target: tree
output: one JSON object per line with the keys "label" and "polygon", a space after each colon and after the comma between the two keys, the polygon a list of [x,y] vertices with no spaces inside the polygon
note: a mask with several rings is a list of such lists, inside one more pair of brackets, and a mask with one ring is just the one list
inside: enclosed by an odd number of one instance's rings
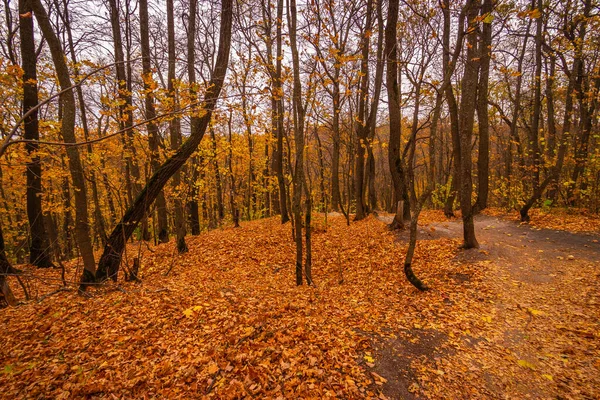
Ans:
{"label": "tree", "polygon": [[[159,152],[160,144],[159,131],[157,126],[154,121],[156,114],[154,103],[153,87],[154,81],[152,75],[148,26],[148,4],[147,0],[139,0],[139,7],[140,31],[140,37],[142,57],[142,78],[144,85],[144,93],[145,117],[148,121],[146,125],[148,133],[148,137],[150,152],[151,169],[154,174],[160,165]],[[166,203],[162,190],[157,197],[156,202],[156,209],[158,216],[158,235],[160,243],[165,243],[169,241],[168,225]]]}
{"label": "tree", "polygon": [[[40,158],[37,152],[40,146],[34,142],[39,140],[38,119],[38,112],[36,108],[24,121],[24,138],[32,141],[25,144],[30,160],[27,164],[26,174],[27,182],[27,213],[29,224],[30,239],[29,241],[30,263],[42,268],[53,267],[50,256],[50,248],[43,220],[42,197],[42,171]],[[23,72],[23,115],[38,105],[37,73],[33,18],[30,0],[19,0],[19,26],[21,46],[21,56]]]}
{"label": "tree", "polygon": [[[75,135],[75,101],[70,76],[61,43],[53,30],[46,12],[40,0],[32,0],[32,8],[42,32],[49,46],[59,82],[62,92],[60,99],[62,109],[61,134],[65,143],[77,143]],[[67,153],[68,163],[74,188],[76,218],[75,225],[76,239],[83,262],[84,268],[82,279],[82,290],[86,284],[93,281],[96,267],[94,257],[92,243],[89,230],[87,202],[87,191],[83,169],[78,148],[74,146],[67,146]]]}
{"label": "tree", "polygon": [[367,122],[368,117],[367,104],[369,84],[369,61],[370,39],[372,28],[373,0],[368,0],[366,6],[366,22],[362,33],[361,48],[360,87],[357,94],[358,98],[358,111],[356,127],[356,133],[357,141],[356,145],[355,174],[355,189],[356,209],[355,220],[359,220],[365,218],[367,213],[367,208],[365,202],[365,189],[364,185],[365,179],[365,152],[368,145],[368,136],[370,131],[370,127]]}
{"label": "tree", "polygon": [[488,207],[489,181],[489,161],[490,143],[488,106],[489,100],[489,91],[490,65],[492,49],[492,26],[494,5],[493,0],[483,0],[481,10],[482,28],[480,46],[479,44],[480,56],[480,70],[477,97],[477,113],[479,136],[479,142],[477,168],[478,185],[477,188],[477,202],[475,206],[478,212]]}
{"label": "tree", "polygon": [[581,93],[581,89],[584,59],[583,56],[583,48],[587,31],[588,23],[592,5],[590,0],[586,0],[584,6],[582,14],[584,18],[574,18],[568,28],[563,31],[566,38],[572,45],[574,55],[571,68],[570,69],[564,57],[563,60],[563,68],[568,78],[567,94],[565,100],[563,124],[562,125],[562,137],[559,144],[555,162],[544,181],[536,188],[531,196],[520,209],[521,221],[529,221],[529,211],[533,206],[541,197],[547,187],[552,184],[557,184],[562,170],[571,134],[573,103],[573,93]]}
{"label": "tree", "polygon": [[[115,66],[119,101],[119,114],[118,119],[120,128],[126,129],[126,133],[123,137],[123,145],[125,152],[125,174],[128,202],[130,204],[139,191],[140,179],[140,174],[139,167],[136,161],[136,155],[134,143],[133,125],[132,98],[128,85],[129,80],[126,71],[126,66],[122,40],[122,33],[120,23],[120,12],[117,4],[117,0],[109,0],[109,6],[114,48]],[[128,65],[127,69],[131,69]]]}
{"label": "tree", "polygon": [[[175,90],[176,70],[175,26],[174,25],[174,11],[173,0],[167,0],[167,20],[168,42],[168,81],[167,85],[168,95],[173,104],[175,113],[179,110],[178,94]],[[181,182],[181,172],[179,170],[174,173],[172,181],[173,190],[175,191],[174,206],[174,221],[176,234],[177,248],[180,254],[189,250],[185,241],[186,227],[184,209],[179,193],[178,193]],[[182,144],[181,123],[179,116],[174,116],[169,122],[169,126],[171,145],[171,150],[176,151]]]}
{"label": "tree", "polygon": [[[76,90],[79,107],[81,122],[84,134],[84,139],[86,142],[90,140],[90,132],[88,122],[86,106],[82,86],[78,80],[80,74],[71,25],[70,14],[68,9],[67,0],[63,0],[64,13],[61,15],[64,23],[68,41],[69,49],[74,68],[73,72],[75,77]],[[106,233],[105,220],[101,208],[98,188],[95,170],[89,171],[89,180],[92,191],[92,197],[94,205],[94,213],[93,215],[95,224],[96,232],[99,237],[102,244],[106,243]],[[88,143],[87,147],[88,163],[93,156],[93,151],[91,143]],[[60,9],[57,3],[56,5],[57,12]]]}
{"label": "tree", "polygon": [[175,153],[164,162],[155,172],[110,235],[99,262],[97,274],[97,279],[101,281],[109,278],[116,281],[122,256],[126,241],[131,235],[167,182],[185,163],[198,147],[210,122],[221,91],[227,70],[231,41],[232,19],[233,14],[232,5],[232,0],[223,0],[221,7],[221,21],[217,56],[212,77],[206,89],[203,100],[196,111],[202,115],[192,121],[191,132],[190,136]]}
{"label": "tree", "polygon": [[293,67],[293,92],[292,99],[294,130],[295,156],[293,183],[293,200],[292,205],[294,217],[294,235],[296,246],[296,285],[303,285],[303,268],[302,209],[302,192],[305,191],[307,200],[306,215],[306,261],[304,265],[304,276],[308,285],[312,285],[310,234],[310,218],[311,208],[310,194],[306,184],[304,169],[304,149],[305,145],[304,132],[306,108],[302,100],[302,86],[300,78],[300,60],[297,42],[297,8],[295,0],[289,0],[288,7],[289,33]]}
{"label": "tree", "polygon": [[[397,29],[399,6],[399,0],[389,0],[387,23],[385,29],[386,80],[388,96],[389,127],[388,161],[394,189],[393,194],[394,199],[393,204],[398,204],[396,214],[390,227],[394,229],[399,228],[404,229],[404,219],[410,219],[410,209],[408,195],[406,188],[406,180],[400,153],[401,141],[400,94],[399,91],[397,59]],[[400,204],[403,204],[402,209]]]}
{"label": "tree", "polygon": [[[473,209],[471,197],[472,193],[472,163],[471,152],[474,118],[476,106],[479,62],[477,36],[477,18],[479,11],[479,0],[468,0],[467,5],[467,16],[468,26],[466,34],[467,45],[466,50],[466,58],[461,86],[462,91],[461,96],[459,116],[460,176],[460,199],[464,239],[463,248],[467,249],[479,247],[475,235],[475,229],[473,217]],[[464,28],[460,25],[459,29]]]}
{"label": "tree", "polygon": [[6,278],[7,274],[15,272],[7,258],[5,253],[5,249],[4,238],[2,232],[2,227],[0,224],[0,294],[4,301],[7,305],[12,306],[16,305],[16,299],[10,288],[10,287]]}

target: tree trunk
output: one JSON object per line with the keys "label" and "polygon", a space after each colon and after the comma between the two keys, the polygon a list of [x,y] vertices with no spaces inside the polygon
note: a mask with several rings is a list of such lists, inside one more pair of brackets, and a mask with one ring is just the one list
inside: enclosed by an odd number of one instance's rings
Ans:
{"label": "tree trunk", "polygon": [[315,138],[317,142],[317,153],[319,165],[319,180],[320,198],[321,198],[319,210],[327,214],[327,195],[325,187],[325,169],[322,143],[320,137],[319,138],[318,126],[316,123],[314,126],[314,132]]}
{"label": "tree trunk", "polygon": [[[102,212],[100,204],[100,198],[97,185],[95,172],[92,168],[89,173],[89,180],[92,190],[92,197],[94,205],[94,224],[97,236],[100,238],[100,242],[104,245],[106,241],[106,224]],[[68,40],[69,50],[71,54],[71,59],[74,65],[74,69],[73,73],[76,84],[79,84],[78,78],[80,74],[78,64],[72,32],[67,0],[63,0],[64,15],[62,15]],[[90,140],[89,128],[85,103],[82,87],[81,85],[77,85],[76,90],[82,126],[84,134],[84,139],[86,142]],[[93,150],[90,142],[87,146],[87,153],[88,159],[92,157]],[[55,1],[56,7],[59,10],[58,1]]]}
{"label": "tree trunk", "polygon": [[467,19],[469,26],[466,36],[467,40],[466,59],[461,86],[462,90],[459,115],[460,149],[460,198],[464,238],[463,249],[479,247],[475,235],[475,230],[473,216],[473,209],[471,201],[472,191],[472,160],[471,156],[472,146],[472,138],[476,105],[479,63],[478,58],[476,21],[479,10],[479,0],[469,0],[468,4]]}
{"label": "tree trunk", "polygon": [[[289,8],[288,16],[290,44],[292,56],[293,72],[293,94],[292,98],[294,129],[294,138],[296,154],[293,178],[293,198],[294,228],[296,247],[296,285],[302,285],[303,281],[302,261],[303,255],[302,224],[302,192],[306,189],[306,185],[304,171],[304,137],[305,109],[302,103],[302,92],[300,76],[300,65],[299,54],[297,46],[296,30],[297,22],[297,9],[295,0],[290,0],[288,4]],[[310,250],[310,246],[307,242],[306,255],[307,260],[311,259]],[[305,273],[308,285],[312,284],[311,277]],[[308,233],[306,238],[310,238],[310,233]],[[307,270],[310,274],[310,265]],[[310,214],[310,209],[305,211]],[[306,229],[311,229],[307,225]],[[310,215],[307,220],[310,221]]]}
{"label": "tree trunk", "polygon": [[[73,183],[74,189],[76,217],[75,227],[76,239],[83,262],[84,270],[81,280],[82,284],[80,289],[84,291],[86,283],[94,282],[95,264],[93,250],[89,229],[87,203],[87,192],[84,173],[78,149],[74,146],[68,146],[67,151],[69,167]],[[61,44],[52,27],[45,10],[40,0],[32,0],[33,8],[37,21],[50,49],[61,89],[65,90],[72,86],[69,72]],[[66,90],[60,97],[62,108],[61,134],[65,143],[76,143],[75,130],[75,100],[72,90]]]}
{"label": "tree trunk", "polygon": [[[160,166],[159,141],[160,143],[158,126],[153,122],[156,116],[154,101],[152,69],[151,65],[149,35],[148,6],[147,0],[139,0],[139,12],[140,36],[142,59],[142,77],[144,88],[145,117],[148,121],[147,125],[151,170],[153,174]],[[162,190],[156,198],[156,210],[158,217],[158,238],[161,243],[167,243],[169,239],[167,212],[165,198]]]}
{"label": "tree trunk", "polygon": [[282,29],[283,19],[283,0],[277,0],[276,47],[276,70],[275,85],[277,96],[277,143],[275,159],[275,165],[279,190],[279,201],[281,216],[281,223],[283,224],[289,221],[288,200],[286,190],[286,186],[283,163],[284,111],[283,100],[282,61],[283,55],[282,43],[283,37]]}
{"label": "tree trunk", "polygon": [[458,25],[460,28],[457,37],[457,41],[454,52],[451,59],[450,46],[450,33],[451,29],[450,12],[450,4],[449,0],[444,0],[442,5],[443,21],[443,59],[444,83],[439,91],[444,93],[447,101],[450,120],[451,141],[452,145],[453,165],[451,186],[445,202],[444,213],[448,218],[455,216],[453,212],[456,195],[460,185],[460,159],[461,161],[458,107],[451,80],[456,64],[456,60],[461,51],[464,32],[462,28],[464,24],[464,16],[465,8],[462,9],[459,18]]}
{"label": "tree trunk", "polygon": [[222,190],[221,175],[219,169],[217,154],[217,145],[215,133],[213,126],[210,130],[212,150],[213,153],[212,156],[213,165],[215,177],[216,187],[217,212],[219,223],[224,217],[224,211]]}
{"label": "tree trunk", "polygon": [[120,100],[119,109],[119,119],[121,128],[127,130],[123,138],[125,165],[125,175],[127,190],[128,201],[130,204],[139,191],[140,181],[140,173],[138,165],[134,161],[136,157],[135,150],[133,143],[133,131],[130,127],[133,125],[132,102],[131,92],[128,87],[129,80],[126,71],[120,23],[121,20],[117,3],[117,0],[108,0],[113,38],[116,75],[118,86],[118,95]]}
{"label": "tree trunk", "polygon": [[[30,238],[29,243],[30,263],[41,268],[48,268],[53,266],[50,255],[50,249],[46,232],[43,221],[42,198],[42,171],[40,157],[36,154],[40,146],[34,142],[27,142],[26,149],[30,160],[26,163],[27,199],[27,213],[29,224]],[[37,73],[36,68],[37,63],[35,50],[33,16],[29,0],[19,0],[19,27],[21,43],[21,56],[23,72],[23,115],[38,105]],[[35,141],[39,140],[38,120],[38,111],[36,110],[24,120],[24,138]]]}
{"label": "tree trunk", "polygon": [[432,192],[430,188],[422,195],[420,199],[416,201],[413,207],[412,214],[410,221],[409,235],[409,244],[405,258],[404,265],[404,270],[407,280],[420,291],[426,291],[429,289],[415,274],[412,268],[412,261],[417,242],[418,224],[418,219],[423,205]]}
{"label": "tree trunk", "polygon": [[[589,77],[582,77],[583,84],[582,88],[579,92],[579,109],[580,119],[579,123],[580,127],[574,155],[575,157],[575,166],[572,173],[570,183],[567,189],[567,200],[571,206],[577,205],[577,198],[575,190],[580,177],[584,175],[586,165],[588,158],[589,143],[598,100],[598,92],[600,88],[600,77],[595,77],[593,86],[590,88]],[[584,179],[580,184],[580,189],[585,190],[587,185]],[[584,67],[582,61],[581,70]]]}
{"label": "tree trunk", "polygon": [[[388,164],[392,179],[394,191],[394,201],[405,200],[405,206],[404,216],[406,216],[406,209],[410,213],[408,197],[406,190],[405,176],[400,156],[401,138],[401,126],[400,103],[398,77],[397,56],[397,43],[396,32],[398,19],[399,5],[399,0],[390,0],[388,10],[387,23],[385,29],[385,49],[387,69],[386,70],[386,80],[388,95],[389,127]],[[396,217],[390,226],[393,229],[398,228],[403,229],[405,224]]]}
{"label": "tree trunk", "polygon": [[488,203],[489,183],[489,142],[490,144],[489,132],[488,99],[489,85],[489,73],[491,56],[492,32],[492,24],[489,18],[493,10],[494,5],[492,0],[483,0],[481,12],[483,26],[482,30],[480,48],[480,71],[477,100],[477,114],[479,130],[479,142],[477,166],[478,170],[477,202],[476,207],[477,212],[487,208]]}
{"label": "tree trunk", "polygon": [[[179,103],[178,94],[175,89],[176,71],[175,25],[174,24],[174,7],[173,0],[167,0],[167,5],[168,57],[168,81],[167,86],[168,94],[173,102],[174,111],[179,111]],[[180,254],[184,253],[188,251],[188,247],[185,240],[186,228],[184,209],[180,194],[181,176],[181,169],[173,173],[172,186],[174,193],[174,221],[176,236],[177,249]],[[179,117],[175,117],[169,123],[170,138],[171,150],[175,151],[182,145],[181,123]]]}
{"label": "tree trunk", "polygon": [[354,176],[356,207],[355,220],[360,220],[365,218],[367,214],[365,199],[365,155],[367,144],[369,128],[367,125],[367,103],[369,84],[369,52],[372,18],[372,0],[368,0],[366,6],[366,20],[361,40],[361,56],[360,83],[360,89],[357,94],[358,98],[358,114],[356,124],[356,147],[355,170]]}
{"label": "tree trunk", "polygon": [[[528,130],[529,134],[529,145],[531,158],[532,178],[532,187],[535,192],[540,184],[540,177],[541,157],[538,138],[539,132],[541,113],[541,83],[542,59],[543,25],[543,7],[542,0],[537,0],[538,5],[537,10],[540,14],[536,21],[535,50],[535,69],[533,86],[534,96],[531,129]],[[532,0],[532,9],[535,10],[535,6],[536,0]]]}
{"label": "tree trunk", "polygon": [[[14,272],[14,271],[10,263],[6,257],[5,250],[4,242],[1,224],[0,226],[0,293],[1,297],[8,306],[15,306],[17,303],[16,299],[9,286],[8,281],[5,274],[9,274]],[[0,307],[3,305],[0,301]]]}
{"label": "tree trunk", "polygon": [[230,110],[228,122],[228,135],[229,151],[227,159],[227,166],[229,174],[230,180],[229,200],[232,216],[233,223],[235,228],[239,228],[239,210],[235,201],[236,193],[235,176],[234,178],[232,163],[233,156],[232,145],[232,110]]}

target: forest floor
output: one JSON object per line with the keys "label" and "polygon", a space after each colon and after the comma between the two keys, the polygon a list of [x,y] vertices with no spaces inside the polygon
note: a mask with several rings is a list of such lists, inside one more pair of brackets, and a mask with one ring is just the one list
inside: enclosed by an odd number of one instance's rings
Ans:
{"label": "forest floor", "polygon": [[[402,265],[406,244],[406,233],[389,232],[384,221],[389,216],[371,217],[347,226],[343,217],[314,216],[313,275],[316,287],[295,287],[293,245],[290,225],[279,225],[277,217],[243,224],[239,229],[226,227],[188,238],[190,252],[178,257],[172,243],[151,248],[130,246],[127,260],[141,254],[141,283],[106,284],[89,290],[89,299],[78,295],[75,290],[58,291],[61,271],[23,268],[30,294],[37,299],[0,311],[0,388],[1,398],[240,398],[245,397],[270,398],[513,399],[531,398],[600,399],[600,220],[580,215],[535,214],[531,224],[519,224],[513,216],[492,211],[475,219],[480,249],[460,250],[461,220],[446,220],[440,212],[426,211],[423,215],[413,269],[432,289],[421,294],[405,280]],[[66,270],[66,280],[76,280],[75,264]],[[18,297],[24,296],[13,277],[10,284]]]}

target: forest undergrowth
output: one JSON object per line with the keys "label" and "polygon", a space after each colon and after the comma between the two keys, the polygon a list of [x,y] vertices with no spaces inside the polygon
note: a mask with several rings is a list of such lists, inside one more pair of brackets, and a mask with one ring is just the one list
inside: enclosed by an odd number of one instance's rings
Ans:
{"label": "forest undergrowth", "polygon": [[[178,256],[173,242],[156,247],[129,245],[127,260],[141,254],[140,283],[120,282],[89,289],[87,298],[68,288],[60,291],[61,271],[21,266],[25,279],[30,296],[38,298],[0,311],[0,326],[5,340],[0,349],[0,397],[5,398],[258,398],[525,398],[598,398],[600,394],[599,263],[577,255],[556,260],[545,280],[516,275],[501,256],[496,257],[484,237],[482,249],[459,251],[460,239],[427,235],[452,224],[440,212],[424,211],[419,242],[412,268],[433,289],[423,294],[406,282],[402,268],[406,235],[388,231],[386,225],[374,216],[347,226],[343,217],[314,216],[313,251],[313,287],[294,285],[294,247],[290,223],[282,226],[276,217],[242,224],[241,228],[224,227],[188,239],[189,252]],[[556,229],[549,220],[533,214],[532,225]],[[76,281],[75,263],[66,265],[65,277]],[[25,295],[13,276],[9,280],[19,300]],[[593,232],[594,224],[575,214],[572,218]],[[509,220],[507,229],[531,229]]]}

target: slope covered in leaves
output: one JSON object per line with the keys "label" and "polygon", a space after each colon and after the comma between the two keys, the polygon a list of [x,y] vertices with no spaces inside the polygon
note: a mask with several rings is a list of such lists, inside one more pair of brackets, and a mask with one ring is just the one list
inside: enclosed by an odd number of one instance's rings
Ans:
{"label": "slope covered in leaves", "polygon": [[[317,287],[294,286],[294,248],[289,224],[281,226],[275,218],[243,224],[240,229],[224,228],[189,239],[190,253],[174,257],[173,243],[142,252],[141,284],[124,283],[92,289],[89,300],[67,291],[0,312],[0,328],[4,335],[0,352],[0,395],[4,397],[103,398],[113,396],[131,398],[239,398],[250,396],[265,398],[413,398],[468,398],[521,397],[527,394],[544,397],[559,393],[568,399],[599,395],[598,303],[597,264],[564,261],[562,280],[534,290],[527,282],[517,283],[500,260],[489,258],[484,250],[460,254],[457,239],[433,237],[418,243],[414,269],[434,290],[420,294],[403,278],[402,261],[406,245],[403,238],[387,231],[383,223],[372,217],[347,227],[343,218],[330,218],[326,230],[322,217],[317,217],[313,243],[313,275]],[[433,232],[444,227],[431,225],[422,229]],[[436,215],[425,215],[425,221],[435,220]],[[535,334],[534,344],[525,336]],[[42,272],[59,277],[58,271]],[[507,326],[515,332],[506,337]],[[589,279],[575,279],[589,273]]]}

